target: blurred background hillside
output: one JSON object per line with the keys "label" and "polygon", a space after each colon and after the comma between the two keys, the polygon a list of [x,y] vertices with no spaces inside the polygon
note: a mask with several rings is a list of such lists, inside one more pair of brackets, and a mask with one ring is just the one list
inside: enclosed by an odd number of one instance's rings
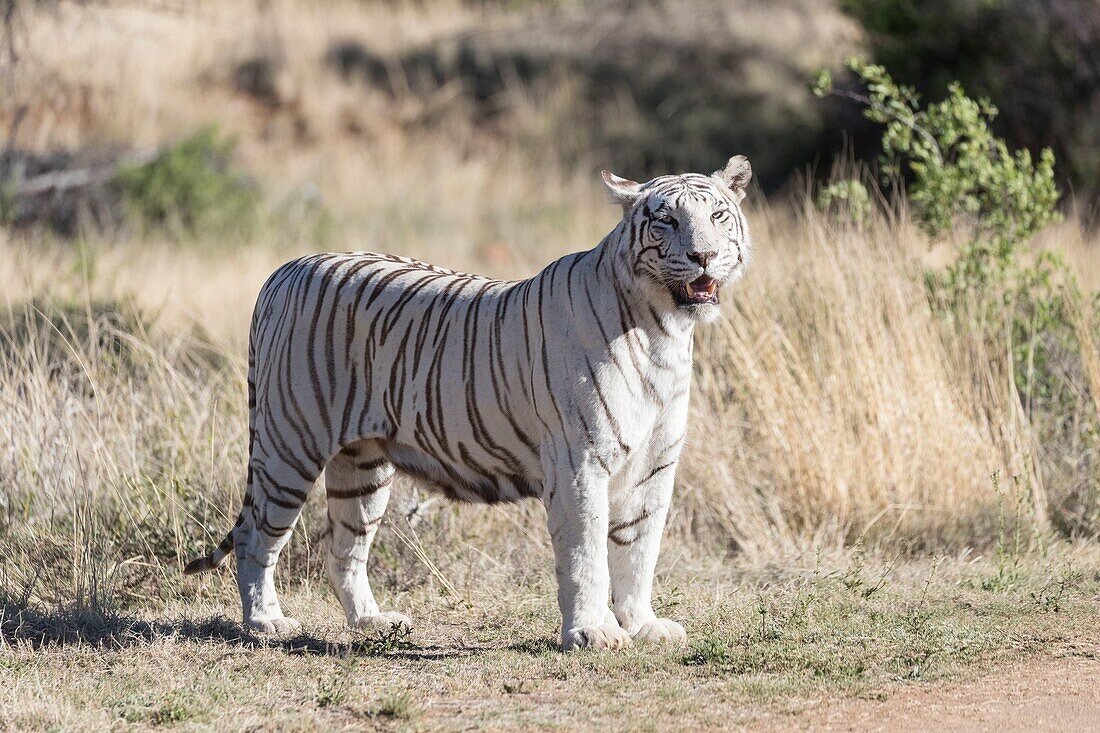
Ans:
{"label": "blurred background hillside", "polygon": [[[669,535],[678,548],[756,554],[875,543],[912,552],[1042,546],[1053,538],[1093,538],[1100,529],[1100,244],[1090,215],[1100,195],[1100,17],[1095,0],[577,0],[69,1],[0,0],[0,529],[1,573],[18,588],[47,560],[61,587],[119,587],[133,593],[180,593],[179,561],[207,546],[238,507],[245,461],[244,346],[253,299],[269,272],[291,256],[324,249],[389,251],[500,277],[528,277],[557,255],[592,247],[618,220],[598,181],[601,167],[637,179],[672,171],[712,171],[737,152],[751,158],[756,186],[746,203],[756,245],[753,264],[719,324],[699,333],[692,434]],[[919,215],[913,169],[885,182],[876,172],[883,132],[854,100],[866,86],[843,65],[849,54],[876,60],[931,102],[945,98],[951,80],[1000,108],[991,125],[1012,149],[1053,149],[1063,220],[1051,220],[1052,196],[1003,249],[998,289],[972,247],[973,216],[933,231]],[[518,562],[545,549],[536,505],[489,512],[436,506],[419,529],[447,548],[492,531]],[[435,559],[446,574],[500,569],[456,548],[453,560]],[[838,93],[818,99],[810,87],[819,68],[832,71]],[[93,558],[144,557],[100,579]],[[992,193],[1027,197],[1034,182],[1024,176]],[[308,540],[319,529],[309,514],[299,530]],[[403,511],[423,497],[406,486]],[[308,541],[290,546],[308,564]],[[76,508],[60,521],[59,498]],[[391,535],[381,545],[406,553]]]}
{"label": "blurred background hillside", "polygon": [[[868,55],[932,100],[942,97],[949,81],[958,80],[972,96],[988,96],[1000,110],[995,129],[1014,147],[1055,150],[1060,180],[1079,204],[1092,205],[1100,191],[1100,15],[1093,0],[727,0],[482,1],[297,3],[274,0],[214,2],[45,2],[5,0],[3,35],[4,90],[0,129],[6,137],[0,173],[9,180],[82,161],[163,144],[213,122],[236,136],[258,175],[277,169],[283,182],[319,178],[308,166],[343,144],[367,153],[400,132],[436,130],[459,155],[472,156],[506,144],[541,162],[611,166],[638,177],[716,165],[733,149],[749,155],[763,190],[773,192],[807,171],[827,172],[838,154],[873,161],[879,134],[849,102],[816,103],[807,82],[820,66],[838,71],[848,54]],[[306,169],[286,171],[284,150]],[[19,219],[44,216],[39,205]],[[69,229],[68,213],[53,213]]]}

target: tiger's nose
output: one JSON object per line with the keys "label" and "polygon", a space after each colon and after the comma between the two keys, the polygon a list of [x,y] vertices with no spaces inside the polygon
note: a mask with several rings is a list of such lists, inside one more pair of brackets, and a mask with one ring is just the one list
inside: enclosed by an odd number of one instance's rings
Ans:
{"label": "tiger's nose", "polygon": [[699,264],[701,267],[706,268],[710,260],[718,254],[716,251],[704,251],[700,252],[694,251],[686,254],[688,259]]}

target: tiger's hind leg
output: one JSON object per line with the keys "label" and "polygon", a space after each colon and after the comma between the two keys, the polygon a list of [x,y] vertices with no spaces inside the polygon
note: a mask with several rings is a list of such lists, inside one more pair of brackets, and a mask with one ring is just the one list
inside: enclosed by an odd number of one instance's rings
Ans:
{"label": "tiger's hind leg", "polygon": [[395,470],[374,441],[364,440],[347,446],[329,462],[325,470],[326,495],[328,504],[329,546],[326,555],[326,567],[330,583],[344,610],[349,627],[368,628],[403,625],[411,629],[412,623],[408,616],[395,612],[381,612],[372,592],[367,575],[367,562],[370,549],[387,506]]}
{"label": "tiger's hind leg", "polygon": [[289,633],[299,630],[301,623],[285,616],[277,597],[274,581],[275,567],[282,549],[288,541],[320,468],[313,469],[299,464],[289,465],[277,454],[267,455],[255,451],[251,457],[250,488],[242,513],[242,521],[234,530],[234,545],[237,561],[237,577],[245,624],[254,629],[269,633]]}

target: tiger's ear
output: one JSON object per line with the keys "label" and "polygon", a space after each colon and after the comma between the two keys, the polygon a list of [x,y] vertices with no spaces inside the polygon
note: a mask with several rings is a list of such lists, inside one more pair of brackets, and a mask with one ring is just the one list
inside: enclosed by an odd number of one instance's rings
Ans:
{"label": "tiger's ear", "polygon": [[641,194],[642,185],[634,181],[617,176],[609,171],[604,170],[600,173],[609,191],[612,202],[619,204],[625,213],[630,210]]}
{"label": "tiger's ear", "polygon": [[752,177],[751,165],[745,155],[737,155],[729,159],[724,169],[715,172],[713,176],[726,185],[733,193],[737,203],[744,199],[747,187]]}

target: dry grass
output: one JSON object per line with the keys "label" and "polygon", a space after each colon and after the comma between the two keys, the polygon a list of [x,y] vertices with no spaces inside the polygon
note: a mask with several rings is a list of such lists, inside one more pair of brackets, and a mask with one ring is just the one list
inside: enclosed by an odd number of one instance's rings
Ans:
{"label": "dry grass", "polygon": [[1024,474],[1031,445],[1006,382],[1004,354],[984,354],[984,364],[971,363],[956,334],[943,335],[924,291],[913,232],[888,226],[867,231],[838,231],[811,219],[786,237],[763,241],[788,251],[762,253],[760,259],[783,263],[782,270],[756,271],[729,318],[701,337],[700,431],[728,425],[719,444],[706,440],[696,450],[693,465],[713,467],[713,472],[691,470],[684,482],[702,490],[706,515],[719,519],[743,549],[757,551],[801,541],[832,545],[871,534],[902,545],[908,540],[927,546],[955,538],[988,536],[983,514],[992,506],[991,473]]}
{"label": "dry grass", "polygon": [[[998,500],[990,476],[1017,477],[1033,531],[1044,530],[1047,492],[1039,434],[1013,392],[1010,349],[993,350],[969,334],[947,328],[930,307],[923,283],[919,236],[905,228],[883,223],[862,231],[830,225],[809,214],[797,220],[756,209],[757,260],[724,319],[701,332],[695,414],[673,527],[683,537],[753,553],[845,545],[859,538],[917,550],[989,544]],[[11,242],[0,248],[8,277],[6,322],[31,323],[36,339],[8,330],[2,379],[7,480],[47,506],[59,494],[117,492],[122,487],[182,483],[187,493],[224,508],[233,505],[243,473],[243,340],[254,294],[269,271],[292,252],[253,245],[223,254],[151,244],[69,246],[64,244]],[[456,223],[455,239],[407,237],[389,250],[444,260],[480,269]],[[135,334],[124,324],[88,323],[88,307],[135,308],[153,321]],[[69,323],[35,317],[27,304],[65,306]],[[497,268],[524,275],[534,268],[507,261]],[[124,357],[102,351],[103,342],[121,341]],[[588,213],[611,227],[614,212]],[[73,342],[73,325],[85,340]],[[221,522],[204,525],[216,534]]]}
{"label": "dry grass", "polygon": [[[226,726],[457,728],[463,726],[725,725],[767,711],[782,714],[833,690],[876,694],[911,676],[953,674],[974,661],[1095,636],[1095,548],[1056,536],[1048,521],[1053,512],[1096,511],[1097,456],[1046,439],[1049,417],[1026,412],[1014,390],[1011,344],[991,345],[933,312],[923,274],[943,258],[903,218],[880,215],[863,228],[752,197],[755,259],[720,323],[699,332],[692,426],[661,566],[659,600],[693,635],[696,666],[677,653],[560,657],[548,651],[555,621],[542,510],[535,504],[491,509],[434,505],[413,530],[399,517],[418,495],[405,485],[371,563],[381,595],[422,622],[411,647],[378,645],[341,631],[312,552],[319,508],[312,502],[279,571],[289,606],[310,623],[302,639],[267,643],[238,628],[231,572],[185,581],[178,568],[227,528],[242,489],[245,458],[244,341],[253,298],[269,272],[288,257],[321,248],[387,250],[498,276],[524,277],[562,253],[592,246],[615,222],[591,163],[569,164],[462,115],[463,96],[408,94],[395,100],[325,72],[319,60],[332,39],[350,35],[384,51],[516,16],[491,4],[335,3],[313,10],[303,4],[230,2],[174,11],[138,3],[64,4],[29,16],[21,62],[7,78],[0,127],[24,108],[17,144],[33,149],[101,143],[153,147],[214,120],[240,138],[240,163],[261,179],[269,205],[316,188],[333,222],[319,242],[310,227],[268,225],[233,243],[94,234],[65,242],[41,233],[0,230],[0,590],[4,597],[0,665],[15,674],[0,693],[0,728]],[[1086,288],[1100,287],[1096,237],[1070,222],[1045,233],[1044,242],[1063,250]],[[280,58],[272,103],[234,91],[230,69],[255,56]],[[1083,355],[1079,383],[1100,396],[1100,359],[1091,314],[1076,314]],[[548,103],[517,92],[515,114],[532,135]],[[1083,393],[1067,421],[1100,411]],[[109,42],[123,30],[141,31],[132,44]],[[1083,515],[1057,526],[1094,527]]]}

